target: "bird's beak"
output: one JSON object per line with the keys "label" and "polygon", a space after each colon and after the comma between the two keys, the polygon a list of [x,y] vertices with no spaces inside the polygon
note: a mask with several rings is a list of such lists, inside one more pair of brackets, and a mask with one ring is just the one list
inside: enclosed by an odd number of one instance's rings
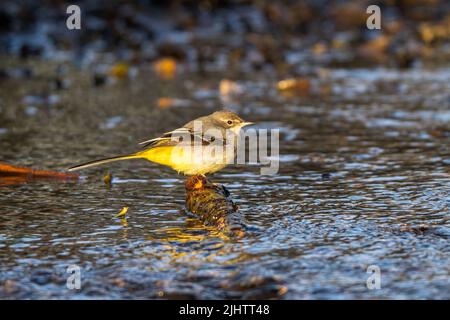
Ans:
{"label": "bird's beak", "polygon": [[251,125],[254,123],[252,122],[241,122],[241,123],[230,129],[234,132],[234,133],[238,135],[243,127],[246,126]]}

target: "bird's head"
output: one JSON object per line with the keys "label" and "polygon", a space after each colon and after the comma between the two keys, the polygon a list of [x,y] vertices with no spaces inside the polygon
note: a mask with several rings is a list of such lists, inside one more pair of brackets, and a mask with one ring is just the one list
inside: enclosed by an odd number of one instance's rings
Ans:
{"label": "bird's head", "polygon": [[230,111],[222,110],[224,111],[218,111],[213,113],[211,116],[214,122],[221,126],[222,128],[232,130],[235,134],[239,134],[240,130],[245,126],[253,124],[253,122],[247,122],[234,113]]}

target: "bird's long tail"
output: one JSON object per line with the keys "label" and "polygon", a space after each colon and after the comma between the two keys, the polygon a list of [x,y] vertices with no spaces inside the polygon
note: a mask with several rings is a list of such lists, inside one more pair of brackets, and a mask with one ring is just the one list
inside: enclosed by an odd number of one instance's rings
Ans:
{"label": "bird's long tail", "polygon": [[111,162],[125,160],[132,159],[141,158],[141,156],[135,154],[131,154],[131,155],[118,156],[114,157],[96,160],[88,162],[78,165],[72,167],[67,170],[70,171],[74,171],[83,169],[99,165],[105,164]]}

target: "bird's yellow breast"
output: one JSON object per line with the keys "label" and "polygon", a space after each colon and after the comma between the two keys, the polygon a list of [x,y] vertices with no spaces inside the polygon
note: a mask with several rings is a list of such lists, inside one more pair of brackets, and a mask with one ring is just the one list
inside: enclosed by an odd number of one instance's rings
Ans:
{"label": "bird's yellow breast", "polygon": [[148,149],[136,154],[137,157],[143,158],[149,161],[164,165],[184,174],[189,175],[205,174],[215,172],[223,168],[234,160],[234,151],[224,149],[220,152],[216,152],[219,151],[206,148],[199,148],[187,147],[176,145],[178,146],[161,146]]}

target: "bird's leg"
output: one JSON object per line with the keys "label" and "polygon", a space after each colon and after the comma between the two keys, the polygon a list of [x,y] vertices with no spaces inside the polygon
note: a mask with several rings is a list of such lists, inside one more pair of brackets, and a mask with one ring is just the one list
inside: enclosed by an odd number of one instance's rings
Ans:
{"label": "bird's leg", "polygon": [[228,189],[223,185],[221,185],[223,190],[226,197],[229,197],[231,195]]}
{"label": "bird's leg", "polygon": [[[225,196],[228,197],[231,195],[231,194],[227,188],[223,185],[219,183],[212,182],[211,183],[213,186],[217,186],[222,188]],[[207,179],[205,175],[201,175],[206,179]],[[207,181],[209,181],[208,179]]]}

